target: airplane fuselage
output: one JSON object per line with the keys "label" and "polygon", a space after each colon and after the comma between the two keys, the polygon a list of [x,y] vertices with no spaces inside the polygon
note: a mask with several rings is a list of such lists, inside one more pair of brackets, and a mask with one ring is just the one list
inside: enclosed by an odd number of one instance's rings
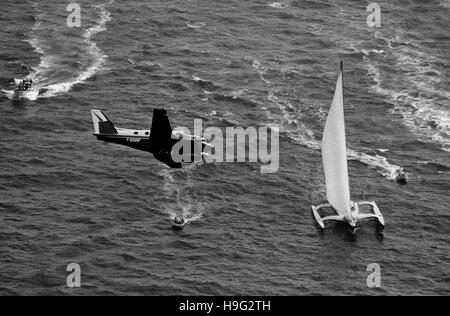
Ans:
{"label": "airplane fuselage", "polygon": [[154,153],[151,144],[149,134],[150,136],[150,131],[146,130],[138,131],[130,130],[118,129],[118,134],[94,134],[97,138],[99,140],[107,142],[127,146],[139,150],[147,152]]}
{"label": "airplane fuselage", "polygon": [[163,109],[154,109],[154,111],[151,130],[139,130],[118,128],[110,121],[102,111],[96,110],[91,111],[95,132],[94,134],[98,140],[125,146],[135,149],[151,153],[158,160],[173,168],[181,168],[183,163],[201,162],[205,154],[204,151],[205,147],[214,148],[202,138],[196,136],[184,134],[183,132],[172,130],[166,111]]}
{"label": "airplane fuselage", "polygon": [[[117,128],[117,134],[94,134],[97,138],[99,140],[106,142],[125,146],[154,154],[158,154],[159,149],[152,145],[150,138],[150,131],[146,130],[130,130]],[[191,135],[186,135],[177,133],[173,133],[170,143],[170,148],[179,142],[184,142],[187,146],[191,146],[191,162],[197,161],[196,160],[195,152],[196,154],[195,146],[201,145],[200,153],[202,153],[205,147],[210,145],[201,139]],[[179,154],[183,154],[182,149]]]}

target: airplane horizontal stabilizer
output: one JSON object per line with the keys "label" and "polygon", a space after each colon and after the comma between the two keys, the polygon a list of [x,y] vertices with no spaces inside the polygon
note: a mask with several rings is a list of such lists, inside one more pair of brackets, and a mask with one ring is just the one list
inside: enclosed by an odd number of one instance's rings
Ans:
{"label": "airplane horizontal stabilizer", "polygon": [[114,125],[106,116],[102,111],[98,110],[91,110],[92,117],[95,131],[95,134],[113,135],[118,134],[118,133]]}

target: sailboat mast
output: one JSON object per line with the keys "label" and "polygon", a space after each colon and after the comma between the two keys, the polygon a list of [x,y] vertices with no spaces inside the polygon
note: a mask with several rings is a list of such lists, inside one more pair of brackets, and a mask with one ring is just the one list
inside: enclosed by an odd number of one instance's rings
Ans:
{"label": "sailboat mast", "polygon": [[[345,101],[344,84],[344,73],[343,66],[343,62],[341,59],[340,63],[340,67],[342,79],[342,108],[344,120],[344,126],[345,124]],[[350,185],[350,179],[348,179],[349,187]],[[347,153],[346,154],[346,159],[348,159],[347,154]],[[344,136],[345,134],[345,127],[344,129]],[[347,152],[347,147],[346,149],[345,147],[345,151]],[[348,170],[347,172],[347,177],[348,175]],[[346,142],[345,145],[346,146]],[[350,190],[350,187],[349,188]]]}
{"label": "sailboat mast", "polygon": [[350,219],[351,217],[351,205],[347,155],[345,128],[345,123],[343,97],[343,65],[341,62],[341,71],[337,80],[335,92],[326,123],[322,140],[322,159],[325,176],[327,199],[333,207],[340,215]]}
{"label": "sailboat mast", "polygon": [[[343,67],[343,63],[344,62],[340,61],[340,67],[342,78],[342,89],[343,101],[344,99],[344,74]],[[345,106],[345,103],[344,104]]]}

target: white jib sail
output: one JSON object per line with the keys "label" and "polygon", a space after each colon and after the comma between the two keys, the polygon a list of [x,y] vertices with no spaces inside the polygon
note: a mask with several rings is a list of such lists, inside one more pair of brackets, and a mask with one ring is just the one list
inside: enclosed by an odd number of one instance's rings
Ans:
{"label": "white jib sail", "polygon": [[343,75],[341,70],[337,83],[334,97],[325,127],[322,143],[322,155],[326,184],[326,192],[328,201],[338,213],[340,215],[350,217],[351,211],[350,194],[347,159],[345,126],[344,111],[343,88]]}

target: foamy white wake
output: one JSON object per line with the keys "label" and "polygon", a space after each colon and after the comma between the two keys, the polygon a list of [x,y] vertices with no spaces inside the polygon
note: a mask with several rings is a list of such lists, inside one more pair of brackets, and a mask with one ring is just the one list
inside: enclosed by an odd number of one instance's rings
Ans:
{"label": "foamy white wake", "polygon": [[111,14],[106,8],[115,1],[111,0],[107,3],[93,6],[99,13],[99,18],[95,25],[88,29],[83,34],[83,40],[86,45],[88,51],[92,58],[92,63],[75,77],[63,81],[58,83],[47,85],[45,84],[46,74],[57,61],[57,56],[46,53],[47,48],[43,42],[39,39],[38,32],[41,26],[41,21],[46,12],[39,11],[38,2],[35,3],[35,8],[38,13],[35,24],[30,34],[30,38],[28,41],[35,51],[41,55],[40,64],[34,68],[34,72],[30,76],[35,82],[35,88],[45,92],[38,97],[48,98],[68,92],[76,85],[84,82],[93,76],[102,69],[108,56],[104,54],[102,50],[97,46],[93,39],[95,35],[106,30],[106,25],[111,19]]}
{"label": "foamy white wake", "polygon": [[267,5],[270,7],[278,9],[285,9],[289,7],[290,5],[290,1],[284,1],[280,2],[275,2]]}
{"label": "foamy white wake", "polygon": [[263,66],[259,60],[255,59],[254,61],[253,59],[253,63],[252,65],[255,70],[257,70],[258,73],[262,81],[263,81],[267,84],[271,84],[271,82],[264,77],[267,71],[267,68]]}
{"label": "foamy white wake", "polygon": [[[450,100],[450,93],[439,88],[441,81],[442,75],[435,65],[437,59],[433,56],[419,51],[407,43],[401,41],[397,38],[393,39],[386,39],[377,33],[375,37],[383,39],[388,43],[388,46],[392,48],[391,43],[397,42],[409,45],[402,45],[391,51],[392,55],[396,58],[398,68],[402,76],[402,85],[384,84],[379,64],[367,56],[364,59],[368,67],[368,71],[374,82],[373,91],[384,96],[395,105],[393,111],[401,115],[404,123],[420,140],[439,144],[443,150],[450,151],[450,111],[444,104]],[[402,88],[394,88],[398,86]]]}
{"label": "foamy white wake", "polygon": [[450,10],[450,0],[442,0],[440,4],[442,6],[446,8],[449,8]]}
{"label": "foamy white wake", "polygon": [[[36,18],[35,16],[36,21],[32,29],[32,33],[40,27],[41,23],[41,19],[44,13],[39,10],[38,6],[38,2],[31,4],[37,13]],[[29,43],[34,49],[38,53],[42,55],[44,54],[44,51],[40,48],[36,39],[32,38],[24,41]],[[1,91],[8,99],[13,100],[15,96],[14,90],[2,90]],[[38,98],[38,93],[34,94],[34,93],[29,95],[26,99],[33,101]],[[35,74],[37,68],[31,68],[34,69],[34,73],[27,77],[31,77],[35,83],[36,81]],[[45,64],[48,64],[48,61],[42,57],[39,67]],[[22,80],[22,78],[15,78],[14,81],[18,81]],[[37,90],[39,89],[36,85]]]}
{"label": "foamy white wake", "polygon": [[268,96],[268,100],[275,104],[281,111],[287,126],[283,127],[282,130],[284,132],[293,140],[303,145],[316,150],[320,150],[320,145],[315,138],[314,133],[306,125],[302,123],[301,116],[301,112],[297,112],[293,106],[289,101],[284,101],[277,97],[274,91],[269,91]]}
{"label": "foamy white wake", "polygon": [[40,29],[42,22],[43,17],[45,16],[45,12],[41,11],[39,8],[39,4],[40,3],[36,2],[32,4],[37,14],[36,21],[30,33],[30,38],[24,41],[29,43],[33,48],[35,52],[41,55],[40,63],[37,67],[33,67],[34,72],[30,76],[34,82],[39,82],[40,80],[39,74],[41,70],[49,68],[52,63],[54,56],[46,55],[42,44],[37,36],[34,36],[36,32]]}
{"label": "foamy white wake", "polygon": [[71,80],[45,87],[47,90],[41,97],[52,97],[62,93],[65,93],[71,90],[73,86],[82,83],[93,76],[99,71],[100,71],[106,60],[108,58],[92,39],[94,35],[107,30],[106,25],[111,19],[111,13],[106,8],[107,5],[111,5],[115,0],[111,0],[109,3],[95,6],[100,12],[100,18],[98,23],[92,27],[86,30],[83,36],[89,52],[93,56],[94,62],[89,67],[75,78]]}
{"label": "foamy white wake", "polygon": [[11,100],[14,99],[14,91],[12,90],[6,90],[2,89],[1,91],[4,95],[6,97]]}
{"label": "foamy white wake", "polygon": [[[298,143],[314,150],[321,150],[321,144],[314,132],[303,123],[309,113],[296,109],[288,100],[284,100],[278,97],[275,90],[271,89],[268,94],[267,98],[271,103],[276,105],[281,112],[284,120],[282,130],[289,138]],[[396,180],[399,174],[404,172],[402,167],[389,163],[386,157],[379,155],[372,155],[348,149],[348,159],[357,161],[366,165],[371,169],[375,170],[380,174],[390,180]],[[327,111],[324,111],[322,106],[316,103],[310,102],[314,108],[311,112],[315,114],[318,121],[325,121],[327,116]],[[258,71],[265,83],[271,83],[263,79],[263,75],[268,70],[257,60],[253,62],[253,67]]]}
{"label": "foamy white wake", "polygon": [[190,28],[194,29],[198,29],[203,27],[207,25],[206,24],[205,22],[187,22],[186,25],[187,26]]}
{"label": "foamy white wake", "polygon": [[[173,201],[173,204],[165,204],[166,207],[165,211],[171,220],[173,220],[181,215],[188,224],[201,219],[203,215],[203,206],[199,203],[192,200],[189,194],[184,191],[193,186],[191,178],[189,173],[191,169],[174,169],[162,168],[158,173],[164,180],[164,185],[163,187],[166,198]],[[174,176],[175,175],[181,175],[187,178],[182,180],[182,184],[178,184]]]}

